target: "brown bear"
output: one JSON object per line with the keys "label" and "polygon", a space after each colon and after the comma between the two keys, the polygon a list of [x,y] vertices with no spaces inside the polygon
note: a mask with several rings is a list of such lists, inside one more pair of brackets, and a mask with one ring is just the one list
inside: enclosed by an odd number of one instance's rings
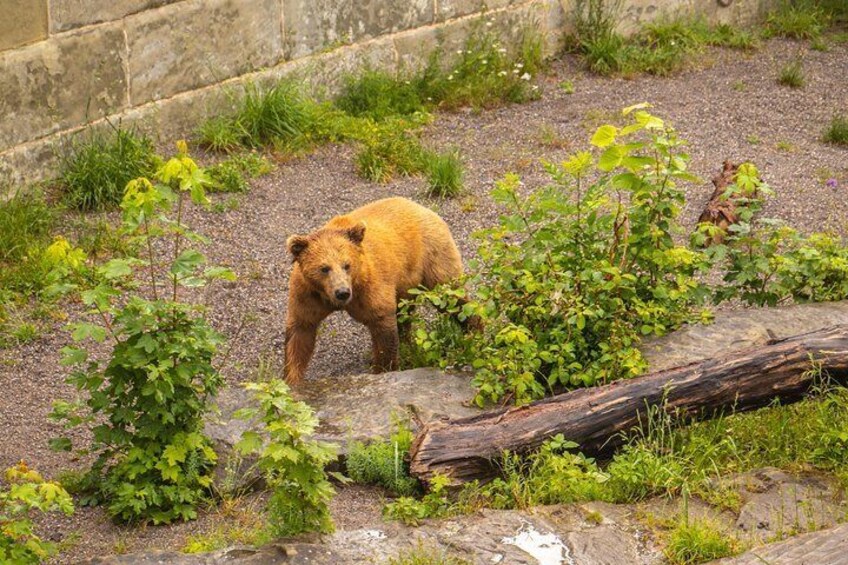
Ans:
{"label": "brown bear", "polygon": [[294,384],[301,379],[313,354],[317,331],[321,322],[334,311],[345,310],[356,320],[368,327],[372,336],[373,368],[376,372],[398,369],[398,341],[397,305],[399,300],[408,297],[408,290],[423,285],[426,289],[458,278],[462,272],[461,256],[447,225],[436,213],[407,199],[397,197],[376,201],[330,221],[320,229],[308,235],[292,235],[286,243],[294,260],[290,281],[285,344],[285,379]]}

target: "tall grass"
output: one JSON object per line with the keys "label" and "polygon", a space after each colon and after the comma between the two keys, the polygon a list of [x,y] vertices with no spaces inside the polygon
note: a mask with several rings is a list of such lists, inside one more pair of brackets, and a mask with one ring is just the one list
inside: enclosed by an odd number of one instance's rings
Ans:
{"label": "tall grass", "polygon": [[41,260],[42,251],[48,240],[56,219],[55,208],[47,203],[42,193],[38,192],[26,193],[19,192],[8,201],[0,203],[0,302],[9,299],[12,293],[27,293],[39,290],[44,284],[45,269]]}

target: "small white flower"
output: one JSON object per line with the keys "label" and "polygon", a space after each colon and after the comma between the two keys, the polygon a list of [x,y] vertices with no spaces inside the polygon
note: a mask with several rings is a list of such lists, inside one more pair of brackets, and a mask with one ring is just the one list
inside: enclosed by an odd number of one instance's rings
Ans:
{"label": "small white flower", "polygon": [[535,91],[539,89],[538,85],[533,85],[532,88],[533,91]]}
{"label": "small white flower", "polygon": [[482,62],[483,65],[486,65],[487,64],[487,60],[485,59],[483,59]]}
{"label": "small white flower", "polygon": [[497,50],[499,51],[498,52],[503,54],[507,52],[507,49],[505,48],[501,48]]}
{"label": "small white flower", "polygon": [[448,81],[452,81],[454,77],[452,76],[454,75],[449,75],[447,79]]}
{"label": "small white flower", "polygon": [[520,69],[523,68],[524,64],[520,62],[515,64],[516,68]]}
{"label": "small white flower", "polygon": [[530,74],[525,72],[520,78],[523,80],[528,81],[532,78]]}
{"label": "small white flower", "polygon": [[460,49],[458,51],[457,49],[457,54],[460,55],[464,52],[462,51],[464,50]]}
{"label": "small white flower", "polygon": [[505,71],[500,71],[498,74],[498,76],[507,76],[508,73]]}
{"label": "small white flower", "polygon": [[494,24],[490,21],[486,23],[487,28],[488,27],[492,27],[493,25]]}
{"label": "small white flower", "polygon": [[512,73],[517,75],[518,73],[519,75],[519,70],[517,69],[513,69]]}

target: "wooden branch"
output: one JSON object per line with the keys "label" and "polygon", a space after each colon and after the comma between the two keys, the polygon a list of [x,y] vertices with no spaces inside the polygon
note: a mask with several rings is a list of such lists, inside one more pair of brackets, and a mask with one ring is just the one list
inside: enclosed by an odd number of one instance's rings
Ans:
{"label": "wooden branch", "polygon": [[629,431],[645,421],[648,407],[662,405],[668,411],[692,419],[708,418],[722,412],[743,411],[765,406],[777,399],[784,403],[801,400],[815,381],[814,363],[833,379],[842,383],[848,376],[848,325],[840,325],[772,342],[767,345],[735,352],[723,358],[706,360],[599,387],[581,389],[542,400],[526,406],[494,411],[463,419],[435,421],[427,424],[416,437],[411,450],[411,474],[426,482],[436,474],[446,475],[456,485],[475,479],[485,479],[497,474],[496,463],[505,450],[520,453],[532,451],[557,433],[579,444],[584,454],[595,455],[606,453],[621,442],[621,433]]}
{"label": "wooden branch", "polygon": [[[704,210],[698,220],[698,224],[705,223],[711,223],[719,227],[726,233],[729,227],[738,222],[738,215],[736,209],[736,203],[734,198],[728,198],[724,196],[727,189],[733,183],[739,167],[727,159],[723,164],[722,171],[712,179],[714,191]],[[722,243],[723,235],[718,235],[706,242],[706,246]]]}

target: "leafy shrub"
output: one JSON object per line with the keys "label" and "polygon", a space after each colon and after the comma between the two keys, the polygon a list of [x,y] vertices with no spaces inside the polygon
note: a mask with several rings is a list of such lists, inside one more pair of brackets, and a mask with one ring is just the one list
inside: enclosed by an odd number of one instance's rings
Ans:
{"label": "leafy shrub", "polygon": [[356,156],[356,165],[358,174],[365,179],[375,182],[387,182],[399,176],[407,176],[415,174],[422,170],[425,152],[417,136],[407,131],[407,126],[402,122],[392,122],[396,125],[377,127],[374,134],[365,138],[359,151]]}
{"label": "leafy shrub", "polygon": [[782,67],[778,79],[779,84],[793,88],[802,88],[805,83],[805,79],[803,70],[803,66],[800,60],[796,60],[787,64]]}
{"label": "leafy shrub", "polygon": [[442,153],[429,152],[424,157],[424,168],[429,186],[428,191],[431,196],[442,197],[455,197],[462,191],[464,173],[462,160],[458,150],[453,150]]}
{"label": "leafy shrub", "polygon": [[308,116],[305,100],[294,81],[284,80],[267,89],[263,90],[254,84],[248,85],[236,111],[232,116],[215,118],[203,124],[198,132],[201,143],[215,150],[232,151],[239,147],[257,148],[267,145],[290,143],[298,138],[308,126]]}
{"label": "leafy shrub", "polygon": [[848,118],[844,115],[838,114],[833,116],[831,122],[825,132],[823,138],[825,142],[837,145],[848,146]]}
{"label": "leafy shrub", "polygon": [[325,466],[335,458],[336,446],[306,438],[314,433],[318,422],[311,408],[304,403],[292,399],[287,385],[278,379],[260,383],[247,383],[246,388],[254,393],[260,408],[241,409],[236,416],[248,420],[259,417],[264,425],[264,433],[269,440],[263,446],[263,434],[255,431],[246,431],[236,447],[244,454],[255,453],[259,455],[258,465],[272,491],[268,506],[270,533],[276,537],[286,537],[310,531],[331,532],[333,527],[328,508],[328,504],[334,494],[334,490],[327,477]]}
{"label": "leafy shrub", "polygon": [[[442,287],[418,293],[414,303],[421,310],[436,308],[433,319],[414,318],[414,340],[426,359],[452,365],[473,364],[478,405],[509,399],[520,404],[543,396],[548,390],[565,387],[588,386],[640,374],[646,366],[637,346],[642,335],[661,335],[693,316],[693,308],[703,302],[709,291],[695,276],[707,266],[705,255],[675,243],[674,236],[681,230],[677,220],[684,196],[677,183],[694,179],[686,170],[686,157],[675,131],[639,106],[624,110],[633,123],[621,129],[611,125],[600,126],[591,142],[602,151],[598,158],[587,152],[577,153],[560,165],[545,164],[554,183],[523,196],[519,195],[520,179],[513,174],[497,184],[491,196],[506,209],[497,227],[478,233],[480,261],[472,265],[469,284],[476,292],[465,305],[465,289]],[[466,319],[472,315],[480,316],[484,331],[458,337],[450,318]]]}
{"label": "leafy shrub", "polygon": [[375,441],[368,444],[356,441],[351,443],[346,461],[347,472],[352,481],[363,484],[374,484],[379,485],[398,495],[405,496],[413,494],[417,489],[417,481],[409,476],[408,464],[405,460],[413,438],[412,433],[406,426],[399,424],[397,430],[388,441]]}
{"label": "leafy shrub", "polygon": [[738,540],[729,533],[723,532],[718,524],[708,519],[681,519],[665,536],[664,554],[673,565],[695,565],[734,555],[740,552],[741,548]]}
{"label": "leafy shrub", "polygon": [[778,36],[796,39],[813,39],[819,36],[829,24],[829,14],[814,1],[810,0],[783,0],[778,6],[767,15],[765,34],[768,37]]}
{"label": "leafy shrub", "polygon": [[253,179],[268,173],[272,170],[271,164],[263,157],[255,153],[236,154],[208,169],[208,174],[212,182],[210,186],[210,192],[246,192],[249,188],[248,179]]}
{"label": "leafy shrub", "polygon": [[100,210],[119,204],[122,200],[127,183],[136,178],[151,175],[160,163],[154,152],[153,143],[148,137],[133,130],[125,129],[119,125],[113,128],[110,135],[93,134],[84,141],[73,145],[69,154],[63,158],[60,171],[60,182],[65,191],[66,199],[71,207],[83,210]]}
{"label": "leafy shrub", "polygon": [[73,503],[69,494],[57,483],[46,481],[35,471],[28,467],[23,462],[7,470],[4,476],[9,488],[0,488],[0,562],[20,565],[42,563],[56,553],[57,549],[54,543],[43,540],[36,535],[30,515],[34,510],[42,513],[59,512],[69,515],[73,513]]}
{"label": "leafy shrub", "polygon": [[395,77],[383,71],[365,69],[359,76],[348,76],[340,96],[336,100],[336,105],[347,114],[357,117],[367,117],[375,121],[381,121],[387,118],[399,116],[406,116],[426,110],[420,97],[417,86],[411,80],[407,80],[402,77]]}
{"label": "leafy shrub", "polygon": [[[71,325],[73,340],[112,341],[112,349],[106,361],[93,360],[84,348],[64,347],[62,364],[76,367],[67,380],[87,397],[78,403],[55,402],[52,417],[71,427],[82,425],[90,427],[94,437],[88,451],[97,457],[86,475],[87,504],[105,502],[111,515],[122,520],[161,523],[192,519],[210,484],[216,456],[202,430],[202,417],[223,379],[211,363],[223,339],[208,323],[201,308],[179,301],[178,289],[203,286],[215,278],[234,278],[230,271],[216,267],[203,268],[205,260],[201,253],[184,245],[186,241],[197,241],[199,236],[190,232],[182,222],[182,211],[189,196],[197,205],[205,203],[206,174],[187,156],[184,142],[179,144],[179,153],[156,171],[153,182],[144,177],[129,182],[122,205],[124,231],[142,244],[146,257],[112,259],[97,270],[102,281],[94,288],[81,292],[82,301],[102,320],[100,324],[82,322]],[[156,252],[160,239],[168,239],[169,259]],[[50,443],[57,449],[71,449],[70,439],[58,438]],[[140,290],[143,278],[153,298],[146,298]],[[176,206],[176,220],[169,219],[166,213]]]}
{"label": "leafy shrub", "polygon": [[386,505],[384,509],[384,515],[388,518],[400,521],[407,525],[418,526],[423,519],[446,517],[457,512],[457,506],[452,502],[447,488],[451,481],[445,477],[435,475],[429,485],[429,490],[420,500],[409,496],[403,496]]}

